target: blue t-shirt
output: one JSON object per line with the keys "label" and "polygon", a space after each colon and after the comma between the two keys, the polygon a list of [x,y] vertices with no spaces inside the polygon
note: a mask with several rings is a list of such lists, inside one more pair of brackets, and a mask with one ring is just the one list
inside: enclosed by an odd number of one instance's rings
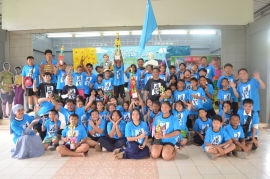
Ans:
{"label": "blue t-shirt", "polygon": [[[227,101],[231,101],[232,99],[232,102],[235,97],[233,92],[231,88],[227,88],[229,89],[227,90],[220,89],[218,92],[218,100],[221,100],[222,102]],[[222,110],[222,105],[220,102],[219,106],[219,110]]]}
{"label": "blue t-shirt", "polygon": [[112,78],[106,79],[104,78],[102,82],[103,84],[103,88],[104,92],[108,92],[112,90],[113,90],[113,79]]}
{"label": "blue t-shirt", "polygon": [[[45,121],[44,126],[45,131],[46,129],[46,134],[45,139],[50,138],[52,138],[56,136],[57,134],[57,130],[55,128],[55,122],[50,120],[51,119],[49,119]],[[60,119],[59,121],[58,119],[57,122],[58,129],[60,129],[61,123]]]}
{"label": "blue t-shirt", "polygon": [[205,137],[203,147],[202,145],[203,149],[206,145],[206,143],[210,143],[212,145],[219,145],[224,143],[231,139],[231,138],[223,127],[220,127],[220,130],[217,132],[213,131],[213,128],[211,127],[207,129]]}
{"label": "blue t-shirt", "polygon": [[[33,79],[31,80],[36,80],[36,88],[39,84],[39,77],[40,73],[39,66],[34,64],[33,66],[25,65],[22,70],[22,76],[25,77],[30,77]],[[33,86],[27,87],[26,85],[26,88],[33,88]]]}
{"label": "blue t-shirt", "polygon": [[173,101],[170,97],[168,98],[164,98],[161,100],[158,101],[161,103],[165,102],[163,101],[167,101],[172,105],[173,105]]}
{"label": "blue t-shirt", "polygon": [[[178,120],[175,120],[175,116],[173,115],[171,115],[167,118],[163,118],[163,115],[158,115],[154,121],[153,123],[153,127],[156,127],[160,121],[161,131],[162,129],[163,136],[167,134],[169,134],[175,131],[179,131],[181,130],[180,127]],[[176,138],[180,135],[178,135],[168,138],[163,138],[161,139],[161,143],[170,143],[174,145],[176,144]]]}
{"label": "blue t-shirt", "polygon": [[[225,113],[224,116],[224,120],[223,127],[228,126],[226,125],[230,124],[230,118],[232,114],[233,113],[227,114],[229,113]],[[220,110],[219,114],[222,118],[223,111],[224,110]]]}
{"label": "blue t-shirt", "polygon": [[[230,84],[230,82],[232,82],[236,83],[237,81],[235,79],[233,74],[230,76],[223,75],[219,77],[217,84],[217,88],[222,89],[223,87],[221,83],[223,78],[227,78]],[[232,98],[233,102],[238,102],[238,98],[237,98],[234,96],[233,100]],[[231,88],[229,84],[228,87],[229,88]]]}
{"label": "blue t-shirt", "polygon": [[192,78],[200,79],[198,78],[200,77],[199,73],[195,72],[197,73],[192,74],[191,77]]}
{"label": "blue t-shirt", "polygon": [[197,98],[193,98],[192,95],[197,95],[201,97],[205,97],[205,93],[203,89],[199,87],[198,88],[197,90],[193,90],[192,87],[189,91],[188,89],[188,100],[192,102],[193,105],[196,109],[196,111],[191,110],[190,113],[193,114],[197,114],[197,110],[201,108],[203,108],[203,106],[202,99]]}
{"label": "blue t-shirt", "polygon": [[115,86],[119,86],[124,84],[125,83],[124,80],[124,64],[121,64],[121,65],[118,69],[117,65],[114,65],[114,72],[113,85]]}
{"label": "blue t-shirt", "polygon": [[192,82],[185,80],[185,86],[186,90],[192,89],[191,88],[191,83]]}
{"label": "blue t-shirt", "polygon": [[94,83],[93,89],[97,90],[98,89],[102,89],[103,91],[104,87],[104,83],[103,80],[100,84],[97,82]]}
{"label": "blue t-shirt", "polygon": [[78,90],[83,90],[84,88],[85,81],[86,75],[86,73],[85,72],[81,72],[80,74],[76,72],[74,72],[72,73],[73,81],[73,85],[74,85],[76,86]]}
{"label": "blue t-shirt", "polygon": [[[149,134],[149,130],[147,125],[146,122],[142,121],[140,121],[139,125],[136,126],[132,121],[126,124],[125,133],[125,137],[136,137],[140,135],[145,132],[147,132],[146,136],[147,136],[151,135]],[[137,142],[141,145],[143,144],[144,140],[144,138],[142,138],[135,141]]]}
{"label": "blue t-shirt", "polygon": [[[88,112],[83,111],[83,113],[80,117],[81,121],[81,125],[85,128],[86,132],[88,129],[88,124],[89,120],[87,119],[89,119],[88,114]],[[79,109],[81,109],[80,107]]]}
{"label": "blue t-shirt", "polygon": [[117,111],[118,109],[121,113],[125,111],[124,110],[122,106],[121,105],[117,105],[116,108]]}
{"label": "blue t-shirt", "polygon": [[199,68],[199,69],[204,68],[207,70],[206,78],[209,78],[211,81],[215,75],[216,75],[214,67],[212,65],[208,65],[205,67],[201,65]]}
{"label": "blue t-shirt", "polygon": [[[213,109],[212,99],[208,97],[206,93],[205,92],[205,96],[206,98],[202,100],[203,104],[203,108],[206,110],[210,110]],[[214,90],[212,85],[208,84],[207,85],[208,89],[208,93],[211,95],[214,95]],[[204,88],[203,90],[205,90]]]}
{"label": "blue t-shirt", "polygon": [[[85,129],[82,125],[78,124],[75,128],[74,130],[76,139],[76,143],[79,142],[84,139],[88,137],[87,134],[86,130]],[[69,133],[70,129],[69,126],[70,125],[66,126],[62,132],[62,137],[72,137],[68,135],[70,134]],[[69,143],[71,142],[66,142]]]}
{"label": "blue t-shirt", "polygon": [[186,132],[187,133],[188,133],[188,129],[186,125],[187,119],[187,115],[188,117],[189,113],[188,109],[184,109],[180,112],[179,112],[175,110],[173,110],[173,114],[178,120],[180,126],[180,130],[185,130]]}
{"label": "blue t-shirt", "polygon": [[90,93],[90,89],[89,86],[96,83],[97,79],[97,76],[96,75],[92,73],[92,75],[91,73],[88,77],[86,74],[85,78],[84,89],[84,94],[88,94],[87,95]]}
{"label": "blue t-shirt", "polygon": [[131,111],[123,111],[122,114],[122,119],[127,123],[131,121],[130,112]]}
{"label": "blue t-shirt", "polygon": [[[252,133],[253,127],[257,128],[255,136],[257,137],[258,136],[258,132],[259,118],[258,113],[255,111],[254,110],[253,116],[250,123],[248,131],[248,137],[252,137]],[[248,115],[244,115],[244,109],[239,109],[237,114],[240,116],[240,125],[243,125],[241,126],[245,125],[246,121],[247,121]]]}
{"label": "blue t-shirt", "polygon": [[195,120],[194,127],[194,131],[198,131],[200,134],[205,135],[206,131],[209,127],[212,127],[212,121],[209,117],[206,121],[204,121],[200,118],[198,118]]}
{"label": "blue t-shirt", "polygon": [[61,106],[60,107],[59,113],[60,112],[64,115],[65,119],[67,125],[68,124],[69,116],[72,114],[77,114],[79,117],[78,125],[79,123],[81,126],[82,122],[82,117],[85,113],[85,109],[84,107],[80,108],[75,108],[75,109],[74,111],[70,111],[67,109]]}
{"label": "blue t-shirt", "polygon": [[150,110],[150,118],[153,120],[158,116],[162,114],[163,113],[159,111],[158,113],[154,113],[153,109],[151,112]]}
{"label": "blue t-shirt", "polygon": [[147,83],[149,79],[153,78],[152,73],[150,73],[146,72],[144,75],[143,84],[144,88]]}
{"label": "blue t-shirt", "polygon": [[175,90],[173,93],[173,95],[174,101],[182,100],[180,101],[186,102],[188,99],[188,91],[185,89],[181,91]]}
{"label": "blue t-shirt", "polygon": [[238,139],[242,139],[245,138],[243,130],[241,125],[238,125],[236,129],[232,127],[232,125],[230,124],[226,126],[225,129],[228,134],[230,137],[230,138],[234,138],[238,141],[240,140]]}
{"label": "blue t-shirt", "polygon": [[[57,83],[56,79],[56,75],[54,74],[52,74],[51,83]],[[55,67],[58,63],[58,61],[53,59],[52,60],[52,63]],[[47,61],[45,60],[43,61],[42,61],[40,65],[47,64]]]}
{"label": "blue t-shirt", "polygon": [[159,78],[164,80],[166,83],[166,74],[159,74]]}
{"label": "blue t-shirt", "polygon": [[[140,78],[142,74],[145,69],[146,68],[140,68],[142,69],[138,68],[137,67],[137,72],[140,76],[139,75],[139,80],[137,81],[139,84],[139,89],[138,87],[139,90],[142,89],[143,81],[144,80]],[[142,81],[142,85],[141,86],[140,81]]]}
{"label": "blue t-shirt", "polygon": [[[121,138],[124,138],[125,136],[125,132],[126,122],[123,120],[121,120],[118,125],[120,132],[122,133],[122,137]],[[107,125],[107,127],[108,135],[111,131],[113,126],[112,122],[109,122]],[[118,137],[116,132],[116,130],[113,137],[113,138],[118,139],[120,138]]]}
{"label": "blue t-shirt", "polygon": [[99,113],[99,120],[103,120],[106,121],[110,119],[107,119],[108,111],[104,110],[100,112]]}
{"label": "blue t-shirt", "polygon": [[[139,91],[141,88],[139,78],[140,80],[140,76],[141,74],[137,71],[134,75],[134,76],[136,80],[136,86]],[[126,73],[126,76],[129,80],[130,78],[130,73],[128,73],[130,72]],[[130,90],[130,79],[128,82],[128,90]]]}
{"label": "blue t-shirt", "polygon": [[58,70],[57,75],[57,85],[56,89],[60,90],[64,90],[63,89],[65,85],[66,77],[65,75],[67,75],[67,71],[65,71],[61,69],[62,70]]}
{"label": "blue t-shirt", "polygon": [[[13,141],[16,145],[16,143],[18,139],[22,134],[25,129],[29,126],[34,119],[35,118],[26,114],[24,114],[23,119],[24,120],[19,120],[13,119],[10,124],[11,129],[14,133],[13,132],[14,138],[13,136]],[[33,131],[29,134],[31,135],[35,135],[35,134]]]}
{"label": "blue t-shirt", "polygon": [[242,108],[242,104],[243,100],[248,98],[253,99],[254,102],[253,106],[253,110],[255,111],[259,111],[260,109],[260,99],[258,91],[259,88],[261,88],[260,84],[255,78],[251,78],[245,83],[240,82],[237,87],[237,90],[240,96],[241,102],[241,106]]}
{"label": "blue t-shirt", "polygon": [[[101,120],[100,124],[98,125],[100,126],[96,126],[100,129],[103,130],[102,134],[96,132],[94,135],[91,136],[95,137],[99,137],[106,136],[106,128],[105,130],[106,126],[106,121],[105,120]],[[88,126],[88,131],[94,130],[93,129],[89,124]]]}

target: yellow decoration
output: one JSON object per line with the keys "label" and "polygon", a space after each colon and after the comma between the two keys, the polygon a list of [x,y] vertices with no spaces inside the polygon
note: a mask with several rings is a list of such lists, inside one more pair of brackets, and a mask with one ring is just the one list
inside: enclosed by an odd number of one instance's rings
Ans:
{"label": "yellow decoration", "polygon": [[81,59],[84,59],[83,64],[86,65],[88,63],[90,63],[94,65],[98,63],[96,51],[96,48],[74,48],[73,51],[73,58],[74,70],[76,70],[77,66],[80,65]]}

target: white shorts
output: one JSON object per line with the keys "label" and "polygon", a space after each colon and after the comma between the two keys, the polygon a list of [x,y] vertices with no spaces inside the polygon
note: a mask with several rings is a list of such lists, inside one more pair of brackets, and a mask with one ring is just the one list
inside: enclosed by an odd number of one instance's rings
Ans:
{"label": "white shorts", "polygon": [[[209,146],[205,146],[204,151],[205,149],[205,153],[206,152],[210,151],[208,150],[215,147]],[[224,149],[230,146],[230,144],[228,144],[222,147]]]}

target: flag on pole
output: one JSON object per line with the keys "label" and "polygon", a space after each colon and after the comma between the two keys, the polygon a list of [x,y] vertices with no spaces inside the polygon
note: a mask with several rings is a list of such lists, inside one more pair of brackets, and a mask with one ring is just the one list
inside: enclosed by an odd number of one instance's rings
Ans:
{"label": "flag on pole", "polygon": [[141,56],[147,42],[151,37],[153,32],[157,27],[156,19],[155,18],[152,7],[150,0],[147,0],[146,14],[145,16],[144,23],[140,40],[140,42],[138,50],[138,57],[140,57]]}

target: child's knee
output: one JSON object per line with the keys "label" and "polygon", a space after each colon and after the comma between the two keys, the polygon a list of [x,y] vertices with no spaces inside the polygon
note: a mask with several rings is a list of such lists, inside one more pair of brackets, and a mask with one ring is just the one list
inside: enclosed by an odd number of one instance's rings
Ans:
{"label": "child's knee", "polygon": [[151,152],[151,154],[152,158],[156,159],[160,157],[160,153],[155,152]]}
{"label": "child's knee", "polygon": [[162,157],[163,159],[168,161],[173,159],[175,155],[174,153],[170,154],[166,152],[167,153],[163,152],[162,155]]}

